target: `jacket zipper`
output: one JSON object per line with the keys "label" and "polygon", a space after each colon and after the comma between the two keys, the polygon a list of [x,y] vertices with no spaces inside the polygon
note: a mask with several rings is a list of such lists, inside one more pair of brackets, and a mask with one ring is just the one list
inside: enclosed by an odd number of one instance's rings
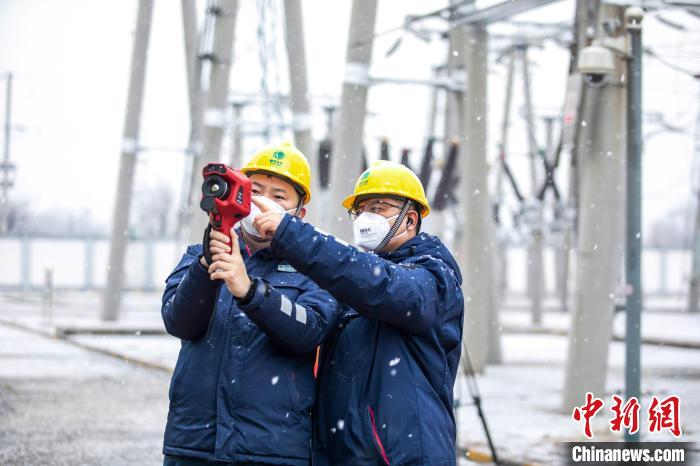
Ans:
{"label": "jacket zipper", "polygon": [[376,442],[379,447],[381,455],[383,459],[387,466],[391,466],[387,456],[383,445],[381,441],[376,428],[375,419],[374,413],[371,406],[368,406],[371,422],[373,435]]}

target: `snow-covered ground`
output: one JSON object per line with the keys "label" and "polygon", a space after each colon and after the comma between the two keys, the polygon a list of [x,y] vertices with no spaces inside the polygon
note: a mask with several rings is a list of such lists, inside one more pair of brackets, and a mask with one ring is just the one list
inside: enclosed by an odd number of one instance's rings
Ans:
{"label": "snow-covered ground", "polygon": [[[484,408],[494,442],[498,450],[504,457],[541,464],[565,464],[561,456],[560,441],[585,441],[582,426],[572,420],[571,413],[561,413],[562,391],[568,341],[566,337],[553,335],[521,334],[507,334],[502,336],[503,364],[489,367],[478,378]],[[646,428],[646,413],[652,394],[662,398],[674,393],[681,398],[681,421],[683,432],[682,441],[700,441],[700,350],[648,345],[644,345],[642,351],[642,384],[641,419],[642,433]],[[607,383],[607,392],[594,394],[607,403],[593,420],[593,441],[614,441],[623,439],[621,435],[611,433],[608,427],[612,394],[620,394],[624,399],[624,343],[612,342],[610,350]],[[487,452],[486,442],[479,419],[473,406],[464,406],[459,411],[460,443]],[[643,435],[642,439],[648,441],[672,441],[673,437],[665,432]],[[463,385],[456,388],[456,393],[468,399],[467,387]]]}
{"label": "snow-covered ground", "polygon": [[[562,464],[560,441],[584,441],[583,427],[571,419],[571,412],[561,412],[562,392],[568,341],[567,336],[569,315],[555,310],[550,299],[541,327],[534,328],[529,325],[530,315],[524,309],[522,301],[515,298],[507,301],[509,307],[501,314],[503,364],[489,366],[478,378],[484,408],[494,442],[501,456],[519,463]],[[171,336],[152,334],[162,330],[159,309],[161,296],[157,293],[128,293],[124,299],[124,311],[119,322],[105,325],[99,321],[99,295],[95,293],[64,292],[57,295],[51,316],[43,309],[40,296],[33,294],[0,294],[0,321],[51,335],[58,329],[107,330],[106,334],[75,334],[66,336],[72,343],[165,370],[173,369],[180,342]],[[642,374],[641,426],[644,440],[673,440],[667,432],[647,434],[646,415],[651,396],[664,398],[672,393],[681,397],[682,441],[700,441],[700,348],[700,316],[681,312],[677,301],[645,310],[643,318],[643,338],[650,340],[690,343],[697,348],[685,348],[671,345],[645,344],[642,349]],[[608,427],[612,394],[624,394],[624,343],[615,341],[610,346],[606,393],[595,393],[607,404],[593,420],[594,441],[621,440],[621,435],[611,433]],[[463,378],[456,388],[456,396],[464,404],[458,409],[459,441],[462,447],[488,452],[481,424]],[[624,335],[624,314],[617,314],[614,324],[616,335]]]}
{"label": "snow-covered ground", "polygon": [[[700,314],[691,314],[686,312],[684,296],[651,297],[645,301],[645,308],[642,320],[642,335],[646,340],[664,343],[686,344],[700,346]],[[527,301],[523,298],[509,298],[506,304],[506,309],[500,314],[500,324],[508,331],[514,332],[542,330],[549,330],[558,333],[568,331],[570,322],[570,313],[560,312],[556,301],[552,299],[545,301],[543,308],[550,311],[543,314],[542,324],[536,327],[531,326],[531,314],[528,310]],[[613,326],[613,336],[622,339],[625,334],[625,312],[615,312]]]}

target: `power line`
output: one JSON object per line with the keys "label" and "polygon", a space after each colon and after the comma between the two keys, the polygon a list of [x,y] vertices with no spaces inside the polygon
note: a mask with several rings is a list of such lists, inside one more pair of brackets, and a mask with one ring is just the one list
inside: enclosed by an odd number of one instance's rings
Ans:
{"label": "power line", "polygon": [[455,3],[448,6],[425,14],[413,16],[407,16],[403,24],[398,26],[393,27],[380,32],[375,33],[365,40],[353,42],[353,47],[359,47],[373,41],[377,38],[399,31],[408,31],[415,32],[410,30],[411,25],[422,20],[434,17],[438,17],[442,19],[447,19],[458,9],[466,4],[472,3],[472,0],[465,0],[460,2]]}
{"label": "power line", "polygon": [[690,77],[695,78],[700,76],[700,72],[696,72],[675,64],[658,55],[652,48],[646,47],[643,52],[650,57],[655,59],[666,66]]}

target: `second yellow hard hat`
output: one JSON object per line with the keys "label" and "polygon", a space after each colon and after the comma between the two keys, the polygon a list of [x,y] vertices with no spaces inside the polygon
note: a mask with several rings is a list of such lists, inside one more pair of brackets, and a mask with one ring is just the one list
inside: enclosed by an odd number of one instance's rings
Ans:
{"label": "second yellow hard hat", "polygon": [[390,161],[381,160],[375,162],[366,170],[361,175],[355,185],[354,193],[343,201],[343,206],[347,209],[351,209],[359,196],[365,197],[369,195],[392,195],[411,199],[421,206],[421,216],[426,217],[431,211],[421,182],[414,172],[404,165]]}

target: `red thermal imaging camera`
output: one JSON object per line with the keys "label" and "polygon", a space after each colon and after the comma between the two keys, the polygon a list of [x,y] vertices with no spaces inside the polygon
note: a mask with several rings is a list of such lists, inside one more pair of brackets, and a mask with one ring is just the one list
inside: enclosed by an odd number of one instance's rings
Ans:
{"label": "red thermal imaging camera", "polygon": [[[239,171],[218,163],[208,163],[201,172],[204,178],[202,186],[202,198],[199,206],[209,215],[209,224],[205,232],[203,242],[204,255],[208,264],[213,263],[209,249],[209,236],[212,228],[229,236],[231,228],[250,213],[251,205],[251,180]],[[237,247],[237,242],[231,237],[231,247]]]}

